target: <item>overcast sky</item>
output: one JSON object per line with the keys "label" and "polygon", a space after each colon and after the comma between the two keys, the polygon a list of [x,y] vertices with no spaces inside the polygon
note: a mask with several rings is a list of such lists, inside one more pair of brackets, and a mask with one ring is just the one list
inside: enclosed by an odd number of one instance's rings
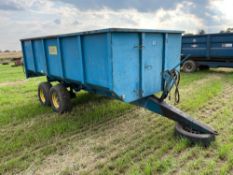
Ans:
{"label": "overcast sky", "polygon": [[19,50],[20,48],[20,44],[19,39],[27,37],[45,35],[64,33],[75,32],[86,30],[114,27],[146,28],[161,29],[173,29],[196,33],[199,29],[203,29],[208,32],[213,33],[233,26],[233,0],[0,0],[0,50],[10,49]]}

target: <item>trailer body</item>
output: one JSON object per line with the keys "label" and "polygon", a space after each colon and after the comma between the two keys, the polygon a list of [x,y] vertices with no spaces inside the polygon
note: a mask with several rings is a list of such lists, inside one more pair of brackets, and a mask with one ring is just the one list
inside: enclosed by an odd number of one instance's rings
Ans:
{"label": "trailer body", "polygon": [[[61,113],[69,109],[70,101],[70,95],[67,89],[79,91],[81,89],[98,94],[115,98],[144,108],[178,122],[184,128],[190,128],[187,132],[179,132],[186,137],[196,141],[201,140],[210,141],[214,140],[216,132],[212,129],[191,118],[182,112],[167,104],[163,101],[167,96],[172,87],[179,82],[179,70],[181,46],[181,31],[154,30],[136,29],[120,29],[112,28],[107,29],[70,34],[31,38],[21,40],[22,48],[24,57],[25,71],[27,78],[38,76],[47,76],[48,81],[40,84],[38,88],[38,96],[41,104],[49,106],[51,104],[54,111]],[[200,137],[189,132],[194,130],[200,132]],[[52,87],[51,81],[56,81],[61,82],[57,85]],[[162,95],[159,99],[154,94],[162,91]]]}
{"label": "trailer body", "polygon": [[162,71],[173,68],[180,61],[181,39],[181,32],[175,31],[168,31],[128,29],[106,29],[101,30],[64,35],[50,36],[46,37],[32,38],[22,40],[22,45],[24,56],[25,68],[27,77],[45,75],[51,79],[55,79],[69,83],[83,86],[88,90],[96,90],[97,93],[102,91],[107,95],[118,97],[127,102],[131,102],[158,92],[163,90],[163,84]]}
{"label": "trailer body", "polygon": [[203,66],[214,67],[233,67],[233,33],[219,33],[215,34],[193,35],[183,36],[182,39],[182,52],[183,58],[188,55],[190,55],[189,60],[193,60],[196,64],[197,67]]}

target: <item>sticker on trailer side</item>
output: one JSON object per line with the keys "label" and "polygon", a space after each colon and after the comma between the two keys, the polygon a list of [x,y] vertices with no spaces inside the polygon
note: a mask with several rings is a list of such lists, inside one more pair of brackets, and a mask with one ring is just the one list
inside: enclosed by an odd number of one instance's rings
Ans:
{"label": "sticker on trailer side", "polygon": [[57,55],[57,47],[55,46],[49,46],[49,54],[52,55]]}
{"label": "sticker on trailer side", "polygon": [[231,43],[223,43],[222,46],[224,48],[232,48],[233,44]]}

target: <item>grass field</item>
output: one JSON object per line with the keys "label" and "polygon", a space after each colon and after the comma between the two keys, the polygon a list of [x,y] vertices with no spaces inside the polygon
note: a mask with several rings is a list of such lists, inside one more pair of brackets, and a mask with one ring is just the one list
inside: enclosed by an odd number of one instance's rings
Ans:
{"label": "grass field", "polygon": [[218,69],[190,74],[182,74],[180,90],[181,94],[181,102],[177,107],[188,113],[194,117],[214,127],[219,133],[215,142],[209,148],[204,148],[198,145],[190,145],[187,140],[174,137],[174,122],[146,110],[117,101],[84,92],[78,93],[77,98],[73,100],[74,107],[72,112],[61,116],[55,113],[48,107],[41,107],[37,99],[37,85],[46,78],[36,78],[25,80],[21,67],[0,66],[0,174],[59,174],[63,175],[74,174],[88,175],[93,174],[127,174],[131,175],[172,174],[201,174],[205,175],[220,174],[233,174],[233,70]]}

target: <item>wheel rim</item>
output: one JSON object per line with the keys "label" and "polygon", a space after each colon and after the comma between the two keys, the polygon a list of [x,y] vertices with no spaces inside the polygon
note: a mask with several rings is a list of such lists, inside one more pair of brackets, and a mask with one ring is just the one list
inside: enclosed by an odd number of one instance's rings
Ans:
{"label": "wheel rim", "polygon": [[39,94],[40,98],[43,103],[47,102],[46,101],[45,95],[42,89],[40,89]]}
{"label": "wheel rim", "polygon": [[187,64],[186,66],[187,70],[191,71],[190,70],[192,69],[192,65],[191,64]]}
{"label": "wheel rim", "polygon": [[52,101],[55,108],[58,109],[59,107],[59,101],[58,97],[56,93],[53,93],[52,96]]}

